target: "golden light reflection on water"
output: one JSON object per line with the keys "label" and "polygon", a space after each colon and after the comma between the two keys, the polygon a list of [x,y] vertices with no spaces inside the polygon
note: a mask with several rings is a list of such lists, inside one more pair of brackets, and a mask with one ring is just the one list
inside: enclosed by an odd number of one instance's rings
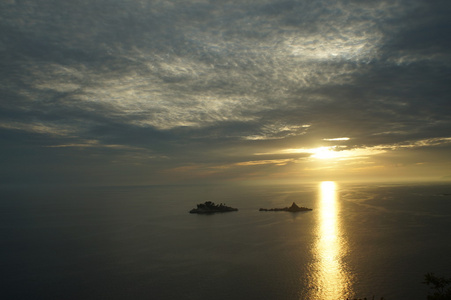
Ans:
{"label": "golden light reflection on water", "polygon": [[337,186],[335,182],[325,181],[320,184],[319,210],[318,217],[317,233],[318,237],[314,249],[314,261],[311,267],[312,276],[310,284],[311,290],[311,299],[346,299],[346,295],[350,295],[350,275],[346,271],[346,267],[342,259],[347,252],[346,245],[341,228],[341,224],[339,216],[339,210],[340,208],[337,195]]}

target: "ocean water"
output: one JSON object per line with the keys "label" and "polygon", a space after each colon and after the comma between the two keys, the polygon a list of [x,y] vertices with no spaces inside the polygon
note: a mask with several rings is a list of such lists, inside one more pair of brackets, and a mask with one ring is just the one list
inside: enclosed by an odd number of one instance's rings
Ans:
{"label": "ocean water", "polygon": [[[319,182],[314,184],[266,186],[201,186],[131,187],[0,189],[0,216],[1,298],[6,299],[340,299],[359,297],[394,299],[426,299],[428,287],[421,283],[426,272],[451,277],[451,184],[418,184],[414,185],[388,184],[345,184],[337,182]],[[207,200],[239,208],[238,212],[209,215],[188,214],[190,209]],[[309,212],[259,212],[260,207],[268,208],[290,206],[292,202],[314,209]]]}

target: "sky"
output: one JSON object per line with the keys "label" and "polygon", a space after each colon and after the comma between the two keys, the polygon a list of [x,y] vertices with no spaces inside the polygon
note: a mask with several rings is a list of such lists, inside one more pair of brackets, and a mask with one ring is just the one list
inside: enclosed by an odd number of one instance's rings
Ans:
{"label": "sky", "polygon": [[410,0],[400,1],[304,0],[175,1],[115,0],[1,0],[0,5],[0,180],[2,185],[42,184],[111,185],[196,184],[216,182],[302,182],[320,180],[451,180],[451,1]]}

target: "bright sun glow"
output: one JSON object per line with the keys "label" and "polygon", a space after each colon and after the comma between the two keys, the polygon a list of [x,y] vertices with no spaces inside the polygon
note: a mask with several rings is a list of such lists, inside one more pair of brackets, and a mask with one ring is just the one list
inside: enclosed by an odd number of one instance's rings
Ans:
{"label": "bright sun glow", "polygon": [[[384,147],[375,146],[377,147],[352,148],[350,149],[344,146],[335,145],[333,146],[323,146],[315,148],[292,148],[280,150],[273,152],[254,153],[257,155],[284,154],[293,154],[297,153],[304,154],[310,154],[309,157],[314,160],[332,160],[335,162],[341,161],[361,159],[365,159],[373,155],[384,153],[387,151]],[[347,138],[339,138],[342,139],[349,139]]]}
{"label": "bright sun glow", "polygon": [[318,147],[320,148],[315,148],[310,150],[313,154],[311,157],[319,159],[330,159],[339,157],[339,152],[332,150],[335,148],[333,147]]}
{"label": "bright sun glow", "polygon": [[347,141],[351,139],[347,137],[343,137],[341,138],[331,138],[328,139],[326,138],[322,140],[326,141]]}

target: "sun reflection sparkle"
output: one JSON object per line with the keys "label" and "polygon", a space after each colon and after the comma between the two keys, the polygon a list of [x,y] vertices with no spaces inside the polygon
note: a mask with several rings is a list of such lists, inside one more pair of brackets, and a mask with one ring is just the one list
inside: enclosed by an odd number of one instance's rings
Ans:
{"label": "sun reflection sparkle", "polygon": [[331,181],[325,181],[320,183],[320,190],[318,224],[318,238],[314,250],[315,259],[312,266],[313,280],[311,283],[312,299],[345,299],[347,295],[351,292],[349,286],[350,276],[346,271],[342,259],[346,252],[345,242],[341,229],[339,215],[339,204],[337,200],[336,183]]}

